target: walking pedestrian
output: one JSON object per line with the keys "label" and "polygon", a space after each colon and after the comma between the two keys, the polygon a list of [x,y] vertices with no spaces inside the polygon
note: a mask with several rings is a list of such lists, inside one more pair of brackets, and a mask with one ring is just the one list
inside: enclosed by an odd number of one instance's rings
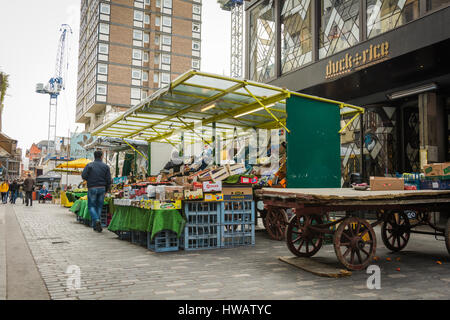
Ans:
{"label": "walking pedestrian", "polygon": [[10,186],[10,200],[11,204],[15,204],[19,187],[17,180],[14,180]]}
{"label": "walking pedestrian", "polygon": [[3,204],[7,204],[7,198],[9,189],[9,185],[7,181],[3,181],[1,185],[0,186],[0,190],[2,198],[2,202]]}
{"label": "walking pedestrian", "polygon": [[35,183],[36,182],[32,179],[30,174],[28,174],[27,177],[24,182],[23,186],[25,193],[25,199],[26,205],[27,207],[30,203],[30,206],[32,206],[32,195]]}
{"label": "walking pedestrian", "polygon": [[23,205],[25,203],[25,199],[23,185],[23,181],[19,181],[18,186],[18,190],[17,197],[22,199],[22,203]]}
{"label": "walking pedestrian", "polygon": [[102,232],[102,229],[100,221],[100,217],[103,206],[105,193],[110,190],[111,182],[111,175],[109,166],[102,162],[103,152],[99,150],[94,152],[95,160],[87,165],[82,172],[82,178],[87,182],[88,192],[88,209],[91,216],[94,231]]}

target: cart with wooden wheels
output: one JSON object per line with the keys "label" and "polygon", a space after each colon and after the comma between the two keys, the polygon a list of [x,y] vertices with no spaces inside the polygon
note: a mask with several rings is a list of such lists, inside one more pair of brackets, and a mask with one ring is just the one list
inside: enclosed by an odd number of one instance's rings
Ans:
{"label": "cart with wooden wheels", "polygon": [[[375,256],[377,244],[374,227],[381,224],[382,241],[389,250],[398,251],[406,247],[411,233],[431,234],[445,237],[447,247],[450,253],[449,233],[450,221],[445,227],[441,227],[432,222],[430,216],[433,211],[447,216],[450,211],[450,190],[394,191],[356,191],[352,189],[277,189],[265,188],[257,191],[258,195],[268,209],[267,216],[271,210],[275,216],[290,208],[294,208],[295,213],[289,220],[285,229],[285,237],[288,249],[296,256],[305,257],[311,257],[319,251],[324,242],[325,235],[332,235],[334,250],[338,259],[342,265],[351,270],[360,270],[366,268]],[[377,213],[375,221],[371,222],[357,215],[361,210],[368,211],[373,211]],[[328,221],[329,212],[343,211],[346,215],[335,221]],[[417,212],[417,222],[411,223],[406,210],[412,210]],[[433,228],[434,232],[412,230],[420,225],[427,225]],[[282,229],[279,224],[275,234],[278,236]]]}

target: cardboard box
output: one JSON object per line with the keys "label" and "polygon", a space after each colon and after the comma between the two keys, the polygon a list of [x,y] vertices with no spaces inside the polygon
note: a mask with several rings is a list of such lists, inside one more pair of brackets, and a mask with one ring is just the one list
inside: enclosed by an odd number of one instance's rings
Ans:
{"label": "cardboard box", "polygon": [[244,173],[246,171],[245,164],[241,163],[236,163],[238,164],[231,164],[233,165],[227,164],[226,167],[229,174],[230,175],[235,175]]}
{"label": "cardboard box", "polygon": [[210,172],[210,176],[212,181],[216,182],[224,180],[230,176],[229,172],[226,167],[220,167]]}
{"label": "cardboard box", "polygon": [[441,166],[441,176],[450,176],[450,162],[445,162],[447,163],[442,163]]}
{"label": "cardboard box", "polygon": [[442,164],[440,163],[431,163],[433,164],[424,165],[424,171],[426,176],[438,176],[442,175]]}
{"label": "cardboard box", "polygon": [[224,196],[224,200],[252,200],[253,198],[253,190],[251,186],[241,185],[231,185],[227,186],[223,186],[222,191]]}
{"label": "cardboard box", "polygon": [[224,197],[223,193],[211,194],[212,193],[207,193],[205,194],[204,195],[204,201],[223,201],[224,199]]}
{"label": "cardboard box", "polygon": [[188,200],[204,199],[203,198],[203,193],[202,189],[199,189],[194,191],[186,190],[184,192],[184,198]]}
{"label": "cardboard box", "polygon": [[222,182],[220,181],[216,182],[203,182],[203,192],[207,193],[208,192],[221,192],[222,190]]}
{"label": "cardboard box", "polygon": [[178,210],[182,208],[182,204],[181,200],[177,200],[177,201],[170,202],[154,201],[152,203],[151,209],[154,210],[158,210],[165,209],[167,210],[172,209],[176,209]]}
{"label": "cardboard box", "polygon": [[370,177],[370,190],[372,191],[393,190],[404,190],[404,182],[403,178],[380,177]]}

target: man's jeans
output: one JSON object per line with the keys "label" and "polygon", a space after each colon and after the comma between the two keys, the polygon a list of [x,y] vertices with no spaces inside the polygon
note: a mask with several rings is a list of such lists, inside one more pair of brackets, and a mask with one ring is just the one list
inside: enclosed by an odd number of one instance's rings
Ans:
{"label": "man's jeans", "polygon": [[89,212],[91,216],[92,224],[95,228],[95,223],[100,220],[100,218],[104,202],[105,190],[106,192],[105,187],[101,187],[97,188],[90,188],[88,191],[88,206]]}
{"label": "man's jeans", "polygon": [[32,205],[33,192],[31,191],[26,191],[25,194],[26,194],[25,197],[26,206],[30,205],[31,207]]}
{"label": "man's jeans", "polygon": [[2,200],[3,204],[6,204],[8,200],[8,192],[3,192],[1,193],[2,195]]}
{"label": "man's jeans", "polygon": [[16,202],[18,192],[16,191],[11,191],[11,203],[15,204],[15,200]]}

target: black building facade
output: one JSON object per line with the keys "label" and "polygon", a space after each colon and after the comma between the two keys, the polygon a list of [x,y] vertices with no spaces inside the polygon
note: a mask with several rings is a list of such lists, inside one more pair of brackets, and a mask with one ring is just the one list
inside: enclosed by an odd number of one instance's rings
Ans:
{"label": "black building facade", "polygon": [[[366,113],[350,125],[348,130],[341,138],[341,150],[343,185],[350,172],[361,172],[366,176],[410,172],[419,172],[423,163],[450,161],[449,135],[450,97],[450,0],[255,0],[246,4],[246,78],[267,83],[301,92],[342,101],[366,108]],[[350,119],[341,119],[344,123]]]}

